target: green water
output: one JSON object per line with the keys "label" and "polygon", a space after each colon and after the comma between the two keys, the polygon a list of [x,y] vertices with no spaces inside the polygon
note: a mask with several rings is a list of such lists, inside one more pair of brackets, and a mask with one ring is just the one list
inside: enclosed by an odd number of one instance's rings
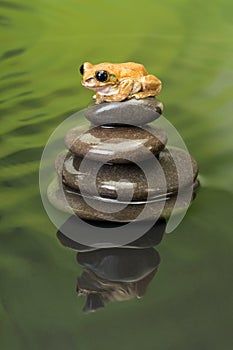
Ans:
{"label": "green water", "polygon": [[[232,349],[232,260],[232,146],[233,44],[232,1],[226,0],[201,1],[183,0],[144,1],[140,2],[121,0],[114,2],[106,1],[52,0],[0,1],[1,49],[0,55],[1,111],[1,170],[0,174],[1,190],[0,213],[1,222],[0,269],[0,343],[3,350],[124,349],[157,349],[161,350],[214,349]],[[54,129],[73,112],[83,108],[89,103],[92,93],[81,87],[78,68],[83,61],[99,62],[106,61],[120,62],[134,61],[143,63],[149,72],[156,74],[163,82],[163,90],[159,97],[165,104],[165,115],[179,131],[200,167],[202,188],[184,220],[174,233],[166,236],[158,247],[162,260],[157,274],[143,299],[111,304],[95,314],[83,315],[81,311],[84,300],[77,297],[75,290],[77,277],[82,272],[75,259],[75,253],[61,246],[56,238],[56,229],[49,220],[41,203],[38,184],[38,173],[40,158],[47,139]]]}

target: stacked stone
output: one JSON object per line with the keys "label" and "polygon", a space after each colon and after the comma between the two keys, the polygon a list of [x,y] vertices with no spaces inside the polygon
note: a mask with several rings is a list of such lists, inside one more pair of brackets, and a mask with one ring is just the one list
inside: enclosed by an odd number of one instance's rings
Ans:
{"label": "stacked stone", "polygon": [[[118,222],[127,222],[135,220],[153,220],[156,215],[166,217],[170,215],[176,201],[178,191],[188,189],[194,191],[197,186],[198,167],[196,161],[191,157],[192,176],[183,176],[182,189],[180,189],[177,166],[185,173],[190,166],[190,155],[181,149],[171,149],[166,147],[168,137],[166,131],[155,127],[153,122],[162,115],[163,105],[159,100],[153,97],[139,100],[133,99],[122,102],[103,103],[99,105],[93,105],[85,110],[85,116],[92,124],[84,131],[78,127],[69,131],[65,137],[65,144],[68,150],[67,154],[58,158],[56,162],[56,168],[60,178],[59,187],[55,189],[53,185],[49,186],[48,195],[50,202],[59,209],[68,211],[86,220],[104,220]],[[180,208],[188,205],[186,198],[178,204]],[[159,164],[157,168],[151,166],[155,157]],[[147,177],[154,178],[153,184],[148,184]],[[164,200],[164,207],[161,214],[161,200]],[[166,181],[166,190],[164,193],[164,177]],[[85,159],[85,171],[81,167]],[[94,177],[95,169],[99,169]],[[122,203],[126,204],[122,210]],[[143,211],[143,215],[139,214]]]}

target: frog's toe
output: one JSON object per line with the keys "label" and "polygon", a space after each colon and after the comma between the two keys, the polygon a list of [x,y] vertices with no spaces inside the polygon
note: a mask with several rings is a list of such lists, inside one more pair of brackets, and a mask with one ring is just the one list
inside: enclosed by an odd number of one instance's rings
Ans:
{"label": "frog's toe", "polygon": [[129,98],[134,98],[138,100],[139,99],[141,98],[137,95],[139,94],[133,94],[132,96],[131,94]]}

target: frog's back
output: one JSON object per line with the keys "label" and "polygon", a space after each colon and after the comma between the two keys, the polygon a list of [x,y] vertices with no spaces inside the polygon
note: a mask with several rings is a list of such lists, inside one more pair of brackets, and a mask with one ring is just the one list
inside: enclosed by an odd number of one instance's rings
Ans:
{"label": "frog's back", "polygon": [[136,78],[144,76],[148,74],[146,70],[142,64],[134,63],[135,62],[117,63],[113,63],[105,62],[95,66],[94,65],[95,69],[102,70],[106,70],[110,73],[116,75],[118,79],[120,78],[129,77]]}
{"label": "frog's back", "polygon": [[136,63],[132,62],[128,62],[124,63],[117,64],[118,68],[119,66],[120,75],[123,77],[139,77],[144,76],[148,74],[144,66],[141,64]]}

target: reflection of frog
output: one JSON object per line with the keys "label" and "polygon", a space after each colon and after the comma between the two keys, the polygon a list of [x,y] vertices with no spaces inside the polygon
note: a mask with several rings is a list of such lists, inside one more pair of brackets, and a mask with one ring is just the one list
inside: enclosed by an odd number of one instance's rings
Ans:
{"label": "reflection of frog", "polygon": [[83,76],[82,85],[92,90],[96,91],[96,95],[92,97],[96,99],[96,103],[106,102],[121,101],[127,99],[134,98],[139,99],[157,95],[161,89],[161,81],[153,75],[148,75],[143,65],[134,63],[132,62],[119,64],[103,63],[96,65],[86,62],[80,67],[80,71]]}

